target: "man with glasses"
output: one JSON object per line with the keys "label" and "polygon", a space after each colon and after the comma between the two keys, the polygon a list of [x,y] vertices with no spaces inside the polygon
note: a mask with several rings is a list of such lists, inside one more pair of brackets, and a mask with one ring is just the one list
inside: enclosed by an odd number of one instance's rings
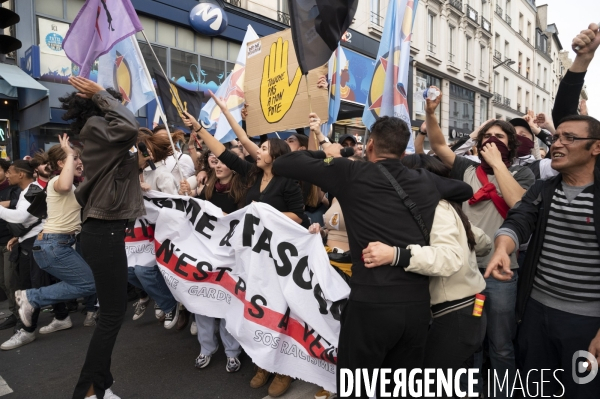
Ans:
{"label": "man with glasses", "polygon": [[[510,280],[513,273],[510,269],[510,256],[520,244],[531,238],[523,268],[520,272],[516,312],[520,326],[517,338],[517,361],[522,375],[528,375],[527,382],[532,393],[540,389],[549,394],[563,392],[563,397],[576,398],[597,398],[600,391],[600,377],[586,384],[582,384],[575,366],[578,351],[589,351],[595,359],[600,357],[600,173],[594,170],[600,150],[600,121],[588,116],[574,115],[563,118],[552,138],[551,155],[552,167],[561,174],[549,180],[538,180],[515,207],[510,211],[506,220],[496,234],[494,254],[489,263],[485,276],[492,276],[501,281]],[[540,369],[565,370],[559,377],[563,387],[551,376],[541,374]],[[587,364],[594,363],[589,358]]]}

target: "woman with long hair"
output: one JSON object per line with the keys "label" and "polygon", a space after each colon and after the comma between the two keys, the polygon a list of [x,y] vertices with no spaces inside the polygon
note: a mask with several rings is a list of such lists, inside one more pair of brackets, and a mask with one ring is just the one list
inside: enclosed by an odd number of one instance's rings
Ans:
{"label": "woman with long hair", "polygon": [[[226,150],[225,146],[217,140],[198,123],[194,117],[186,112],[184,121],[192,130],[200,136],[211,151],[222,163],[245,179],[245,183],[248,190],[245,198],[244,206],[254,202],[262,202],[270,205],[299,224],[302,224],[303,208],[303,199],[300,187],[294,180],[273,174],[272,169],[273,161],[278,157],[290,152],[288,144],[283,140],[275,138],[264,141],[256,151],[256,164],[251,163]],[[286,392],[292,381],[291,377],[277,374],[269,388],[269,396],[276,397],[282,395]],[[227,119],[230,125],[238,137],[248,137],[232,116],[223,100],[218,98],[211,92],[212,97]],[[258,367],[257,371],[250,384],[255,389],[264,386],[272,374]]]}
{"label": "woman with long hair", "polygon": [[[478,316],[474,315],[475,296],[485,290],[486,284],[477,266],[476,256],[485,256],[491,250],[491,239],[480,229],[472,225],[458,204],[442,200],[437,206],[430,234],[429,246],[410,245],[406,248],[400,248],[372,241],[363,252],[365,267],[404,267],[406,271],[430,276],[429,288],[433,321],[428,333],[425,353],[424,368],[456,369],[467,367],[467,361],[480,347],[484,339],[486,330],[485,306]],[[432,173],[445,177],[450,176],[450,168],[435,158],[424,154],[412,154],[402,158],[402,163],[407,167],[413,169],[425,169]]]}
{"label": "woman with long hair", "polygon": [[[76,235],[81,229],[80,205],[75,198],[74,178],[81,176],[80,160],[71,146],[67,135],[59,136],[60,144],[52,147],[48,152],[48,163],[51,171],[59,174],[48,181],[46,188],[47,218],[42,233],[38,235],[33,247],[33,256],[40,268],[61,281],[47,287],[17,291],[15,295],[20,308],[19,312],[25,325],[30,328],[32,321],[32,316],[36,309],[58,302],[71,300],[95,294],[95,286],[92,271],[86,262],[73,247]],[[47,326],[40,330],[40,333],[49,333],[73,327],[69,316],[63,319],[56,318]]]}
{"label": "woman with long hair", "polygon": [[[145,184],[145,188],[173,195],[178,195],[179,185],[171,172],[163,161],[174,153],[168,135],[151,134],[146,128],[140,128],[137,144],[144,143],[156,166],[154,170],[143,164],[142,180]],[[179,306],[165,282],[163,277],[157,265],[149,266],[136,265],[128,267],[128,282],[133,285],[145,291],[156,303],[158,307],[164,314],[164,328],[170,329],[176,326],[179,316]],[[143,316],[147,307],[150,298],[146,296],[141,298],[136,302],[133,320],[137,320]],[[179,132],[173,135],[173,139],[178,138],[184,134]],[[162,318],[162,314],[155,314],[157,318]]]}

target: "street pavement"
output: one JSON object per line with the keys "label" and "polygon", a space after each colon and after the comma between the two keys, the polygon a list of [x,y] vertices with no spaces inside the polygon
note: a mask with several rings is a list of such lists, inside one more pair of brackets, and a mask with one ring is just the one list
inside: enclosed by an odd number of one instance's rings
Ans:
{"label": "street pavement", "polygon": [[[254,374],[254,367],[250,358],[243,352],[241,357],[242,367],[238,373],[227,373],[225,369],[226,359],[222,344],[206,369],[198,370],[193,366],[200,349],[197,337],[190,334],[189,327],[182,331],[166,330],[154,317],[154,310],[151,305],[141,319],[133,321],[133,302],[129,302],[127,315],[116,343],[112,358],[112,371],[115,382],[112,388],[122,399],[221,398],[259,399],[268,398],[268,384],[258,389],[250,388],[249,383]],[[59,399],[70,398],[77,381],[94,327],[83,327],[85,316],[79,311],[70,314],[73,324],[71,329],[44,335],[38,333],[35,342],[10,351],[0,351],[0,397],[8,399],[32,398]],[[293,382],[289,390],[281,399],[312,399],[319,388],[312,384],[297,380]],[[41,312],[38,328],[49,324],[53,318],[50,312]],[[7,341],[14,332],[10,329],[0,331],[0,342]],[[0,303],[0,311],[9,314],[7,300]]]}

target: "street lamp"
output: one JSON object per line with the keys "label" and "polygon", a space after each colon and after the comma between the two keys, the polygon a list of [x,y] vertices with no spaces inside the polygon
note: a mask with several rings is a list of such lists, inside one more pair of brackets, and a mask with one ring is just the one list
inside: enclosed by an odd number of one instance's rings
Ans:
{"label": "street lamp", "polygon": [[500,66],[503,65],[511,66],[512,65],[516,62],[511,59],[507,59],[493,67],[493,69],[495,69]]}

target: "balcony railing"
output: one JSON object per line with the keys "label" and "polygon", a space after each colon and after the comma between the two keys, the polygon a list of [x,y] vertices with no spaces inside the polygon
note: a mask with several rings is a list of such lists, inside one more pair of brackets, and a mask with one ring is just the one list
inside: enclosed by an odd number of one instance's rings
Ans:
{"label": "balcony railing", "polygon": [[496,9],[495,12],[501,19],[503,16],[503,9],[498,5],[496,5]]}
{"label": "balcony railing", "polygon": [[491,33],[491,25],[489,21],[482,16],[481,17],[481,25],[483,29],[490,33]]}
{"label": "balcony railing", "polygon": [[503,103],[502,102],[502,96],[500,94],[496,93],[494,93],[493,98],[493,102],[499,104]]}
{"label": "balcony railing", "polygon": [[506,21],[508,25],[511,25],[512,24],[512,20],[510,16],[507,13],[505,16],[505,21]]}
{"label": "balcony railing", "polygon": [[428,42],[427,47],[427,49],[429,53],[434,55],[436,54],[435,50],[436,46],[434,43]]}
{"label": "balcony railing", "polygon": [[278,15],[277,16],[278,22],[288,25],[290,25],[290,15],[281,11],[277,11]]}
{"label": "balcony railing", "polygon": [[468,4],[466,7],[467,11],[466,13],[468,18],[475,22],[476,24],[478,21],[478,12],[470,6]]}
{"label": "balcony railing", "polygon": [[510,107],[511,102],[510,98],[506,98],[505,96],[503,104],[508,107]]}
{"label": "balcony railing", "polygon": [[381,16],[378,14],[374,12],[371,12],[371,17],[370,22],[375,25],[381,28],[382,28],[384,23],[383,16]]}
{"label": "balcony railing", "polygon": [[455,56],[454,54],[450,52],[449,54],[448,61],[450,64],[454,64],[454,60]]}
{"label": "balcony railing", "polygon": [[465,68],[467,72],[470,72],[471,66],[472,65],[468,62],[465,62]]}
{"label": "balcony railing", "polygon": [[497,60],[502,60],[502,56],[500,52],[501,51],[495,50],[494,53],[494,58],[499,59]]}
{"label": "balcony railing", "polygon": [[229,3],[237,7],[240,7],[241,9],[241,0],[225,0]]}
{"label": "balcony railing", "polygon": [[462,12],[463,11],[463,7],[462,0],[449,0],[450,5]]}

